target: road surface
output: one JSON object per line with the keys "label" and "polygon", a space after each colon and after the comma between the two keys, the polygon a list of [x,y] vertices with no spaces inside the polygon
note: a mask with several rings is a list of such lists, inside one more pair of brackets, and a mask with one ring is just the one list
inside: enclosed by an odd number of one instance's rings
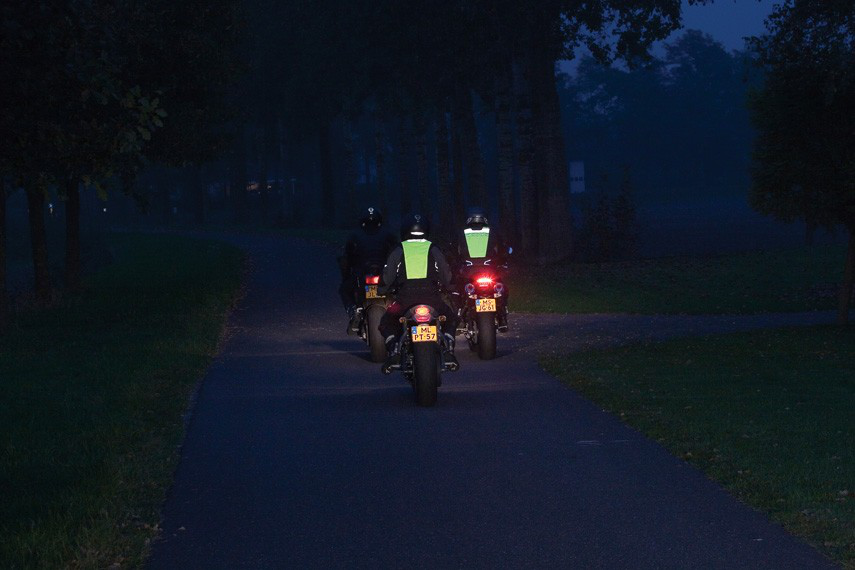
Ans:
{"label": "road surface", "polygon": [[835,567],[822,556],[728,494],[696,470],[540,370],[534,356],[549,335],[557,335],[567,351],[631,341],[829,319],[829,314],[753,317],[516,316],[513,335],[499,337],[499,358],[482,363],[462,345],[458,350],[462,371],[445,375],[436,408],[418,409],[401,375],[382,376],[359,340],[344,335],[345,319],[336,294],[338,270],[329,249],[295,240],[267,237],[231,237],[252,255],[246,295],[231,318],[227,340],[200,387],[174,482],[163,512],[162,538],[153,545],[150,568],[701,568],[802,569]]}

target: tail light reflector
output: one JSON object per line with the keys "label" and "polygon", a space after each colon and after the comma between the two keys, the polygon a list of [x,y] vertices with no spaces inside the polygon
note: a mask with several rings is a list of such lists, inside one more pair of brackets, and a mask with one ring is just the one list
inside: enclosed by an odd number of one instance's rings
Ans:
{"label": "tail light reflector", "polygon": [[380,276],[372,276],[370,275],[365,277],[365,280],[366,284],[373,285],[377,285],[379,284]]}
{"label": "tail light reflector", "polygon": [[420,305],[415,308],[414,313],[414,318],[416,322],[429,322],[431,318],[430,310],[428,306]]}

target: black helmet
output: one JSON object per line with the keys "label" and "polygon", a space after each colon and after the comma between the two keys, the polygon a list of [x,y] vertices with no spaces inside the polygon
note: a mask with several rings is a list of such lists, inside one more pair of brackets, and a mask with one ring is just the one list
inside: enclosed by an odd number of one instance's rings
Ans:
{"label": "black helmet", "polygon": [[373,207],[368,207],[363,213],[363,215],[360,221],[363,228],[372,227],[379,227],[383,221],[383,215],[379,208]]}
{"label": "black helmet", "polygon": [[473,207],[468,210],[467,217],[465,223],[466,227],[481,226],[488,226],[489,222],[483,209],[479,207]]}
{"label": "black helmet", "polygon": [[430,223],[427,217],[419,214],[415,214],[404,218],[401,229],[401,241],[412,239],[427,239],[430,231]]}

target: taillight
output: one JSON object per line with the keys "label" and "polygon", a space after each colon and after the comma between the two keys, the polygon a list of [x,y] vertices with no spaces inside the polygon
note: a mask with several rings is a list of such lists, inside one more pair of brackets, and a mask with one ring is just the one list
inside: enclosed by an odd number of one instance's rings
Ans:
{"label": "taillight", "polygon": [[416,322],[429,322],[431,318],[430,310],[428,306],[421,305],[414,308],[414,318]]}
{"label": "taillight", "polygon": [[476,279],[476,282],[479,287],[487,287],[493,284],[493,278],[490,276],[481,276]]}
{"label": "taillight", "polygon": [[365,283],[371,285],[377,285],[379,284],[380,276],[372,276],[370,275],[365,277]]}

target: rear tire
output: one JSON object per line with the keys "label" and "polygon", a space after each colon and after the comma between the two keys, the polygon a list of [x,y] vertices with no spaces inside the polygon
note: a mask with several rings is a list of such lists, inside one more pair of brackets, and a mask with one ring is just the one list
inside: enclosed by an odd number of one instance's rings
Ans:
{"label": "rear tire", "polygon": [[413,343],[412,347],[413,357],[413,384],[416,401],[419,406],[428,407],[432,406],[436,403],[439,374],[439,367],[440,361],[438,344],[433,342],[424,342],[422,343]]}
{"label": "rear tire", "polygon": [[379,330],[379,324],[382,317],[385,312],[385,308],[381,305],[370,305],[367,309],[366,323],[367,329],[367,336],[372,362],[384,362],[387,356],[387,352],[384,339]]}
{"label": "rear tire", "polygon": [[478,340],[477,345],[479,358],[483,360],[493,359],[496,354],[496,334],[495,313],[491,312],[477,314],[476,321],[478,332]]}

